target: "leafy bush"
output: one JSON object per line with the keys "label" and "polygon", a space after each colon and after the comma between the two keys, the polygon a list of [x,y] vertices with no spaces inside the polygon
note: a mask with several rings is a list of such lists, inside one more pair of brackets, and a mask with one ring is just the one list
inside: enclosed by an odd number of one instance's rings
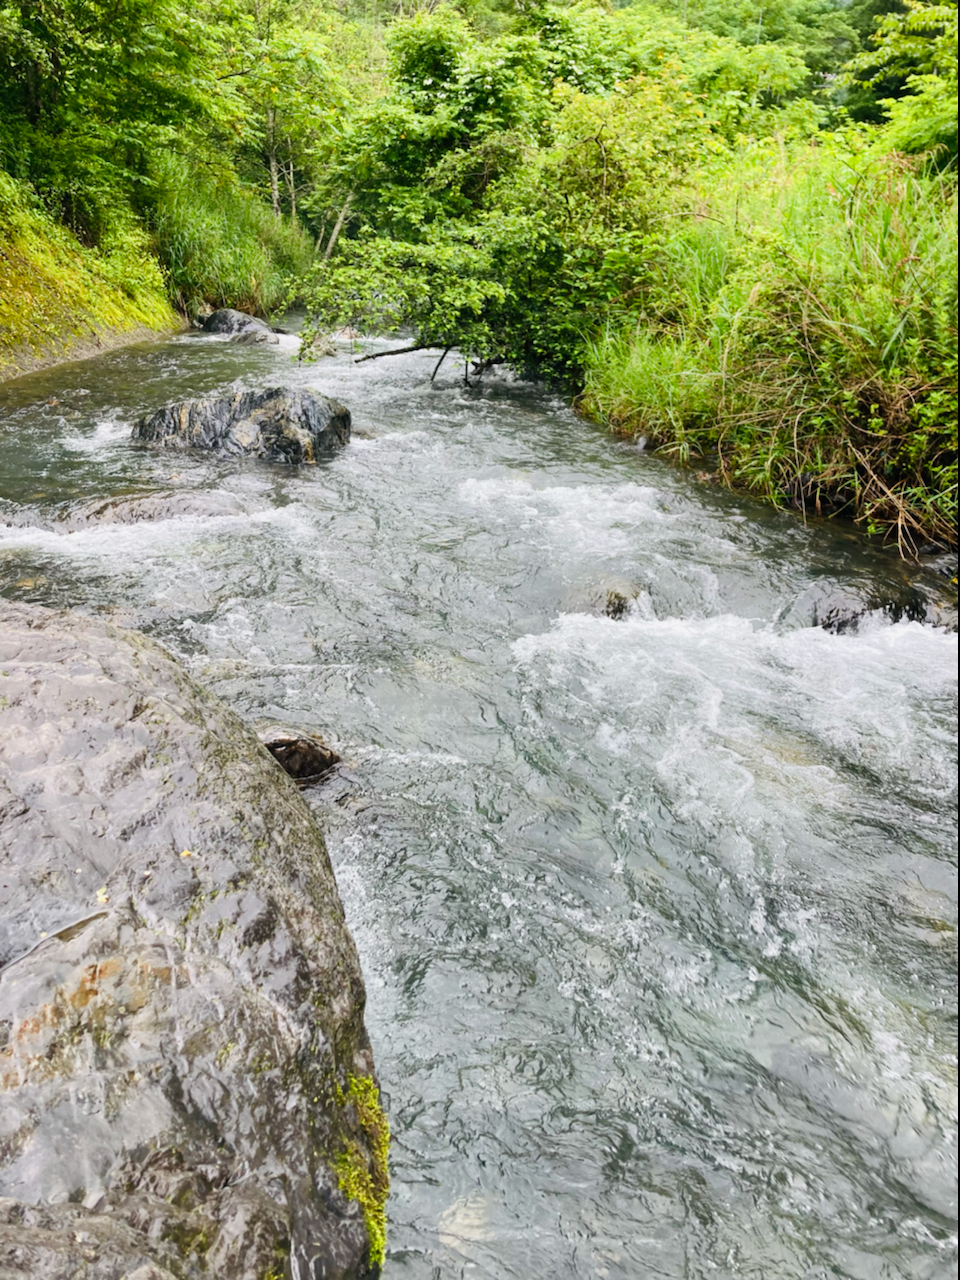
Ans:
{"label": "leafy bush", "polygon": [[956,163],[958,150],[958,20],[956,0],[951,4],[928,4],[918,0],[906,0],[906,9],[883,16],[872,40],[873,50],[861,54],[849,63],[849,77],[865,73],[869,83],[882,83],[892,74],[901,74],[907,93],[896,100],[888,100],[889,126],[885,132],[889,144],[908,153],[929,152],[941,168]]}

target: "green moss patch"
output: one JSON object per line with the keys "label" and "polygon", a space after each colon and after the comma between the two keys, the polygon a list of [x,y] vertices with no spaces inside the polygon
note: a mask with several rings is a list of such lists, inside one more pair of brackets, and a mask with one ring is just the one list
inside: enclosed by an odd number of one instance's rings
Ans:
{"label": "green moss patch", "polygon": [[160,267],[149,253],[143,233],[133,226],[115,235],[111,244],[101,250],[87,249],[69,231],[48,218],[10,177],[0,172],[0,378],[15,376],[50,359],[81,355],[98,346],[116,345],[117,336],[146,331],[159,332],[178,327],[181,322],[167,300]]}
{"label": "green moss patch", "polygon": [[359,1203],[362,1208],[370,1242],[370,1264],[375,1269],[381,1268],[385,1257],[386,1235],[386,1201],[389,1189],[388,1157],[390,1137],[389,1122],[380,1102],[379,1089],[372,1078],[348,1075],[346,1091],[337,1088],[337,1102],[341,1107],[352,1103],[369,1149],[369,1156],[362,1150],[359,1143],[348,1139],[336,1160],[339,1189],[350,1199]]}

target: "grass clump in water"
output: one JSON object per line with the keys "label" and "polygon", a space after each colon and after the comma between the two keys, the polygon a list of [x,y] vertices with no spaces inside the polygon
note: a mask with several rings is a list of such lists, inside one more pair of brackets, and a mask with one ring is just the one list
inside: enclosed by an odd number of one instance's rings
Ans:
{"label": "grass clump in water", "polygon": [[788,149],[776,142],[754,144],[701,180],[696,198],[655,242],[641,317],[627,328],[608,327],[588,348],[582,408],[622,432],[644,436],[682,461],[713,457],[725,481],[814,512],[844,512],[912,553],[929,540],[955,544],[957,477],[957,204],[955,176],[927,172],[919,161],[872,153],[854,137],[827,137]]}

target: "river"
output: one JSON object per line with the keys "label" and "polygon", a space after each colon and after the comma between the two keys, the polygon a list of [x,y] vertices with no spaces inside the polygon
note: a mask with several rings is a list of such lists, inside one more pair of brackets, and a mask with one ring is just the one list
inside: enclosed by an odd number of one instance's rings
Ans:
{"label": "river", "polygon": [[[295,339],[262,349],[187,335],[48,370],[0,387],[0,572],[6,596],[104,614],[157,637],[248,721],[269,717],[319,729],[344,757],[330,781],[305,793],[322,820],[368,985],[367,1022],[394,1131],[387,1280],[937,1280],[956,1276],[956,634],[878,615],[839,635],[812,624],[831,603],[902,589],[905,573],[895,557],[854,535],[723,492],[578,420],[559,398],[506,378],[464,388],[451,358],[430,385],[435,355],[419,353],[356,365],[348,349],[309,368],[295,365]],[[128,433],[138,413],[235,381],[318,386],[352,408],[355,438],[333,461],[302,469],[132,448]],[[150,520],[115,519],[117,495],[153,495]]]}

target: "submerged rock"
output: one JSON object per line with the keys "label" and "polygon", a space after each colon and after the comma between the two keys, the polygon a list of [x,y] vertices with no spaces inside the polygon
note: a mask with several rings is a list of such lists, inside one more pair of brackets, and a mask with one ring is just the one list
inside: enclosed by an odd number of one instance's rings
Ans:
{"label": "submerged rock", "polygon": [[340,756],[330,748],[317,736],[288,726],[272,724],[256,730],[258,738],[286,772],[298,781],[307,782],[327,772],[340,762]]}
{"label": "submerged rock", "polygon": [[213,518],[243,514],[245,509],[239,498],[222,490],[210,491],[191,491],[162,490],[144,494],[120,495],[71,505],[63,509],[58,520],[50,527],[74,529],[115,524],[128,524],[194,517],[199,518]]}
{"label": "submerged rock", "polygon": [[250,455],[269,460],[291,463],[314,462],[319,456],[344,446],[350,439],[351,413],[340,403],[318,393],[273,387],[257,390],[240,390],[229,396],[202,398],[173,403],[139,420],[133,430],[133,438],[158,448],[208,448],[225,455]]}
{"label": "submerged rock", "polygon": [[955,617],[951,620],[948,602],[938,599],[926,589],[926,583],[906,580],[882,586],[873,581],[855,582],[825,577],[813,583],[778,615],[778,624],[785,629],[816,626],[836,635],[855,634],[867,627],[909,621],[956,629]]}
{"label": "submerged rock", "polygon": [[234,714],[196,685],[158,645],[100,620],[3,602],[0,618],[0,1081],[0,1272],[40,1280],[82,1275],[88,1280],[261,1280],[265,1275],[341,1278],[375,1277],[382,1257],[387,1135],[363,1021],[364,988],[323,839],[293,783]]}
{"label": "submerged rock", "polygon": [[640,587],[628,579],[611,577],[592,582],[579,584],[567,597],[563,603],[563,611],[596,614],[620,621],[629,614],[640,593]]}
{"label": "submerged rock", "polygon": [[232,340],[241,345],[279,345],[279,337],[271,330],[265,328],[247,330],[235,336]]}

